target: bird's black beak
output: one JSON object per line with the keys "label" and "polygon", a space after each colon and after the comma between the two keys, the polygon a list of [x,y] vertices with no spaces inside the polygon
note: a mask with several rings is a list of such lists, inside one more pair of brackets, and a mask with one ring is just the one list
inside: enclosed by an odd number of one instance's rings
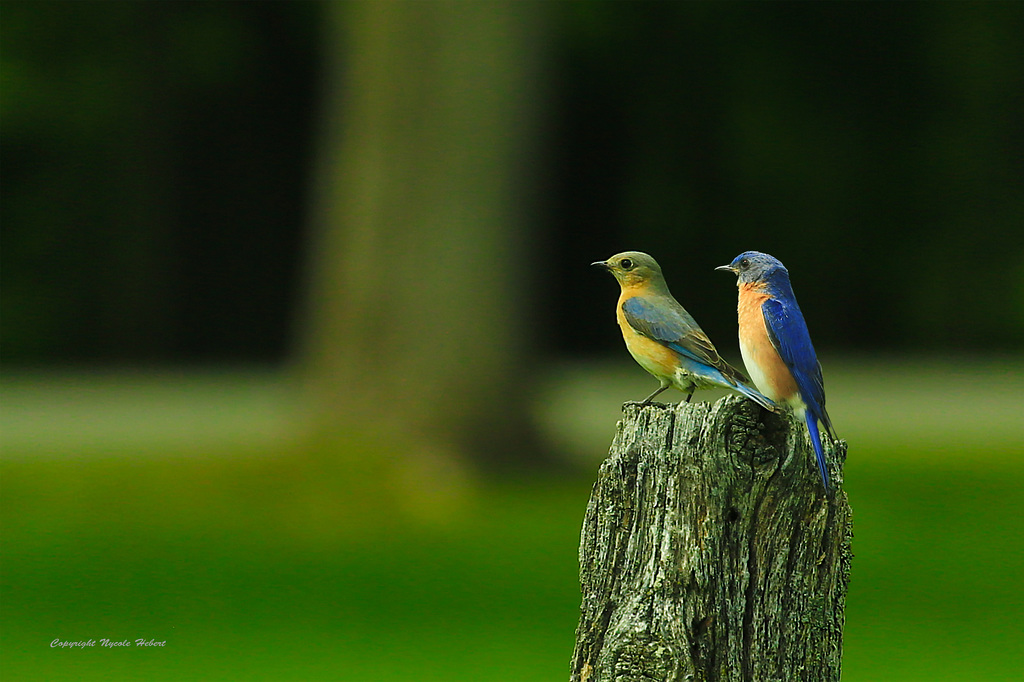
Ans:
{"label": "bird's black beak", "polygon": [[609,267],[607,261],[597,261],[590,264],[593,267],[599,267],[608,271]]}
{"label": "bird's black beak", "polygon": [[719,266],[714,269],[717,271],[721,271],[730,272],[734,274],[738,274],[738,269],[730,265],[722,265],[724,266]]}

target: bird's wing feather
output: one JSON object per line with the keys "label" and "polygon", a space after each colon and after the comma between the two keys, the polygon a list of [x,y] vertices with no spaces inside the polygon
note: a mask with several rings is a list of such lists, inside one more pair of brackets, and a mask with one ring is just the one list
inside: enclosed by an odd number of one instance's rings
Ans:
{"label": "bird's wing feather", "polygon": [[647,298],[633,297],[623,302],[622,308],[626,321],[636,331],[697,362],[716,368],[728,377],[745,382],[747,378],[722,360],[709,338],[700,328],[692,316],[673,299],[661,300],[655,302]]}
{"label": "bird's wing feather", "polygon": [[793,375],[804,401],[831,431],[830,423],[824,410],[825,397],[822,373],[802,314],[798,307],[787,305],[777,299],[770,298],[762,303],[762,313],[770,341]]}

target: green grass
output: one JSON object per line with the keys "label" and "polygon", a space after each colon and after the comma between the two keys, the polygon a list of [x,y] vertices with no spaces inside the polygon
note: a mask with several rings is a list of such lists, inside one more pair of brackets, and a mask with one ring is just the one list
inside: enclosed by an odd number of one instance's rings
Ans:
{"label": "green grass", "polygon": [[[301,453],[239,437],[181,447],[172,437],[147,442],[144,430],[105,448],[99,431],[89,453],[78,456],[24,439],[21,451],[6,444],[0,470],[2,535],[0,589],[0,676],[5,680],[404,680],[497,682],[566,679],[578,613],[577,547],[579,530],[596,462],[578,480],[521,480],[471,485],[439,515],[419,515],[403,502],[405,491],[368,483],[386,479],[389,470],[369,467],[357,478],[335,461],[361,452]],[[1024,548],[1024,460],[1012,442],[1015,426],[1004,425],[992,438],[917,439],[893,433],[893,420],[873,439],[864,417],[849,413],[856,427],[844,476],[854,511],[854,564],[846,615],[844,681],[1017,680],[1024,665]],[[49,647],[52,639],[163,639],[164,648],[62,650]],[[210,401],[254,398],[230,387],[205,393]],[[869,405],[854,392],[843,400]]]}
{"label": "green grass", "polygon": [[[123,480],[119,466],[96,464],[100,474],[48,464],[4,466],[4,488],[21,510],[5,504],[2,611],[3,679],[292,680],[541,680],[566,674],[578,609],[576,550],[579,520],[589,492],[587,484],[512,486],[488,490],[456,519],[425,524],[395,524],[393,520],[348,518],[335,530],[311,520],[317,532],[272,520],[254,508],[250,520],[201,517],[222,507],[217,499],[195,500],[192,495],[150,497],[152,485],[161,482],[173,487],[201,480],[223,482],[224,471],[194,463],[172,475],[152,462],[132,469],[144,494],[123,493],[129,512],[117,519],[118,499],[110,490],[90,493],[99,479]],[[48,645],[55,639],[146,638],[168,641],[165,649],[57,650]],[[252,468],[243,478],[259,485],[261,497],[294,492],[294,483],[281,481],[279,468],[266,462],[263,477]],[[32,497],[45,503],[25,505],[28,488]],[[144,509],[146,496],[159,508]]]}
{"label": "green grass", "polygon": [[[1016,467],[960,468],[862,465],[852,461],[846,468],[846,485],[854,510],[854,561],[846,614],[843,680],[1017,680],[1024,665],[1024,639],[1020,625],[1024,612],[1024,550],[1020,509],[1024,501],[1024,469]],[[961,452],[966,458],[981,453]]]}

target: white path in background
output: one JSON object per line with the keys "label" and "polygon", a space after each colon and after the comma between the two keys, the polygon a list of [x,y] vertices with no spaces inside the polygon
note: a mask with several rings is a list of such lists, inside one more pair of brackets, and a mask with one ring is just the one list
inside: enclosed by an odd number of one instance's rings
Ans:
{"label": "white path in background", "polygon": [[[294,434],[298,413],[297,393],[280,371],[208,371],[6,374],[0,381],[0,456],[6,458],[131,456],[132,452],[200,456],[212,449],[264,447],[271,450]],[[908,456],[955,460],[966,447],[996,459],[1024,460],[1024,358],[989,358],[963,363],[915,358],[847,359],[824,357],[829,412],[840,435],[858,456],[906,449]],[[539,374],[534,413],[539,430],[557,449],[574,459],[595,463],[606,455],[624,401],[641,399],[650,392],[652,379],[625,357],[621,361],[559,365]],[[699,391],[694,400],[715,400],[725,393],[720,391]],[[663,396],[674,403],[683,396],[672,390]]]}
{"label": "white path in background", "polygon": [[174,453],[184,456],[202,456],[214,447],[222,452],[238,446],[243,454],[253,446],[269,446],[286,442],[293,430],[296,408],[295,393],[279,373],[271,371],[225,371],[107,372],[52,373],[5,377],[0,382],[0,457],[11,458],[130,456],[134,454]]}
{"label": "white path in background", "polygon": [[[1024,358],[987,358],[958,363],[937,359],[905,358],[824,358],[823,362],[829,413],[840,437],[849,441],[856,456],[905,452],[908,457],[957,460],[966,448],[976,454],[980,447],[991,459],[1024,461]],[[601,364],[601,370],[592,365],[565,365],[553,371],[554,377],[543,388],[535,415],[545,435],[575,459],[590,460],[606,455],[624,400],[640,400],[650,392],[652,379],[624,358],[621,363]],[[698,391],[693,400],[713,401],[724,395],[725,391]],[[665,401],[676,402],[683,397],[676,391],[665,392]]]}

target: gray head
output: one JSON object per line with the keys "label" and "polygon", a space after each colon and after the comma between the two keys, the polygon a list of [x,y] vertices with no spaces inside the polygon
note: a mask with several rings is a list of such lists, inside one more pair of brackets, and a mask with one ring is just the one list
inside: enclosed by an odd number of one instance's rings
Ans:
{"label": "gray head", "polygon": [[603,268],[610,272],[623,288],[649,285],[660,288],[665,286],[664,278],[660,267],[653,257],[643,252],[627,251],[613,255],[605,261],[594,262],[590,265]]}
{"label": "gray head", "polygon": [[777,278],[784,278],[788,280],[788,271],[780,261],[772,256],[761,252],[753,251],[747,251],[737,256],[729,265],[719,266],[715,270],[732,272],[738,276],[738,283],[743,284],[755,282],[770,282]]}

